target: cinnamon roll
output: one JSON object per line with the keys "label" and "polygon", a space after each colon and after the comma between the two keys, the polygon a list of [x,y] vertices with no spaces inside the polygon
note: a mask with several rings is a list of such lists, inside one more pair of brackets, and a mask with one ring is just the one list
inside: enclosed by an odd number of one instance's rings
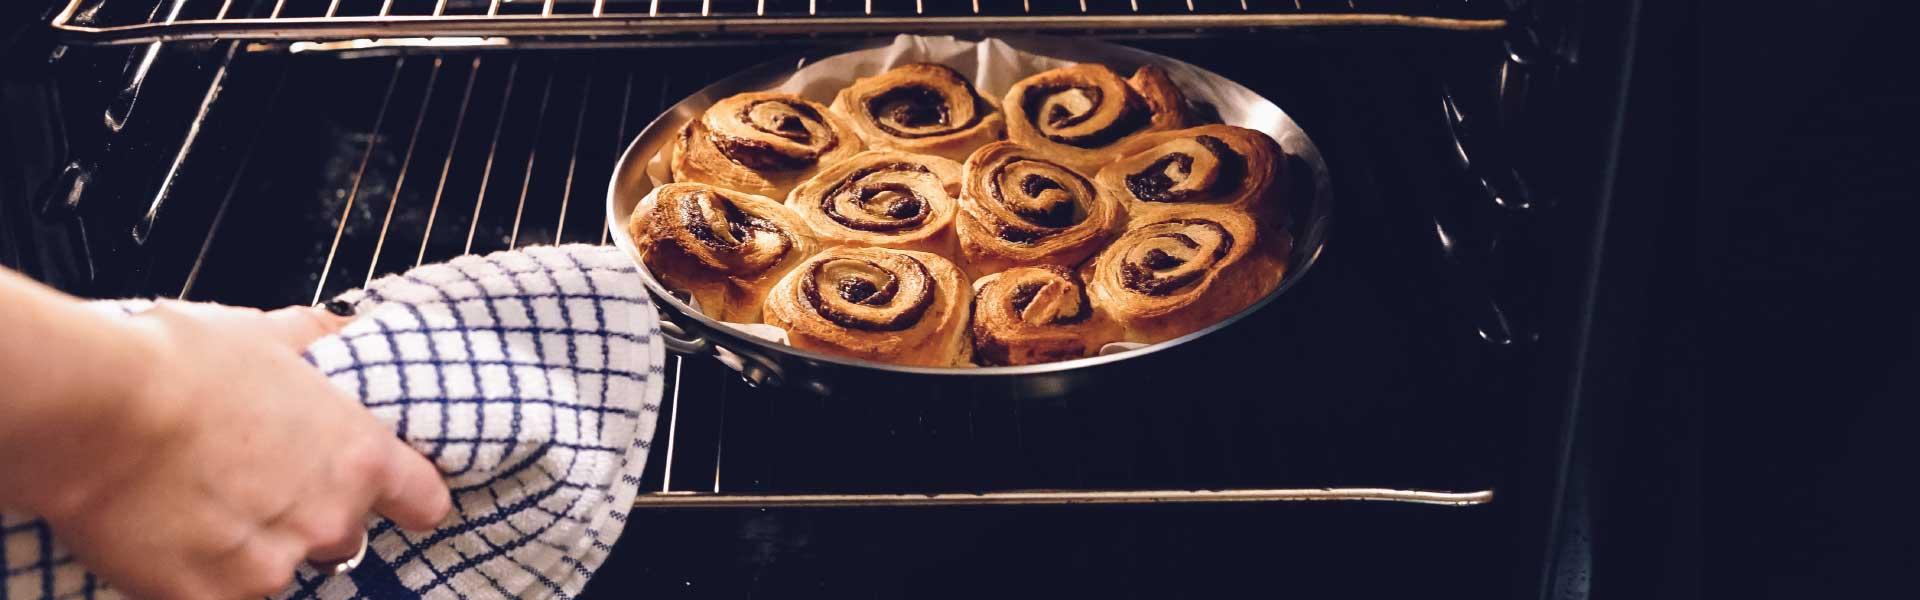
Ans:
{"label": "cinnamon roll", "polygon": [[818,244],[808,227],[779,203],[764,197],[723,189],[700,183],[670,183],[662,186],[641,202],[629,220],[628,229],[645,265],[668,288],[689,293],[704,313],[721,321],[758,322],[766,291],[815,250]]}
{"label": "cinnamon roll", "polygon": [[1086,177],[1039,152],[1008,142],[997,142],[978,149],[963,166],[960,213],[955,224],[962,255],[970,273],[994,273],[1011,267],[1047,264],[1072,267],[1091,255],[1116,233],[1124,218],[1119,202],[1101,193]]}
{"label": "cinnamon roll", "polygon": [[1140,67],[1130,79],[1124,79],[1102,64],[1080,64],[1042,72],[1013,84],[1002,101],[1010,140],[1036,149],[1062,163],[1087,172],[1094,172],[1114,157],[1113,145],[1140,133],[1176,129],[1185,125],[1185,98],[1162,69],[1151,65]]}
{"label": "cinnamon roll", "polygon": [[1268,250],[1260,238],[1265,232],[1246,214],[1218,207],[1198,206],[1172,208],[1149,220],[1137,221],[1087,266],[1089,293],[1095,304],[1106,310],[1128,330],[1129,341],[1158,342],[1196,331],[1242,310],[1277,287],[1284,273],[1284,260]]}
{"label": "cinnamon roll", "polygon": [[696,182],[776,198],[784,198],[795,184],[822,168],[861,152],[863,145],[850,125],[822,105],[788,94],[767,92],[739,93],[716,103],[684,129],[670,150],[669,171],[674,182]]}
{"label": "cinnamon roll", "polygon": [[1122,329],[1100,308],[1092,303],[1079,277],[1061,266],[1018,267],[985,277],[974,283],[975,299],[971,324],[973,361],[982,366],[1024,365],[1080,358],[1096,353],[1104,344],[1122,340]]}
{"label": "cinnamon roll", "polygon": [[878,246],[951,255],[956,242],[952,227],[960,186],[961,164],[943,158],[892,151],[867,151],[828,167],[795,188],[787,200],[787,206],[815,231],[821,242],[828,245]]}
{"label": "cinnamon roll", "polygon": [[765,323],[787,329],[792,346],[875,361],[922,366],[957,366],[966,362],[966,310],[972,295],[958,269],[946,259],[931,253],[879,248],[840,247],[826,250],[798,265],[771,290],[765,309]]}
{"label": "cinnamon roll", "polygon": [[1104,192],[1125,203],[1131,218],[1149,218],[1166,208],[1188,205],[1211,205],[1245,212],[1270,223],[1269,196],[1284,187],[1275,185],[1285,177],[1286,154],[1272,138],[1259,131],[1226,125],[1206,125],[1182,130],[1144,134],[1116,145],[1118,160],[1100,170],[1094,180]]}
{"label": "cinnamon roll", "polygon": [[994,103],[979,95],[972,84],[960,73],[944,65],[917,63],[896,67],[873,77],[860,78],[839,93],[831,105],[833,111],[845,117],[868,147],[930,154],[961,162],[978,145],[1000,139],[1004,132],[1004,120]]}

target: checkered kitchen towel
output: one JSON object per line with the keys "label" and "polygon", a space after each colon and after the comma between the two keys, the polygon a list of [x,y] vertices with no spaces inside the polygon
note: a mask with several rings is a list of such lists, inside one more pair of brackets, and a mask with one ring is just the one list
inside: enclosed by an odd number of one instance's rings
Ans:
{"label": "checkered kitchen towel", "polygon": [[[656,314],[630,259],[614,247],[574,246],[533,248],[460,259],[383,278],[339,298],[355,304],[359,319],[308,348],[308,359],[440,468],[454,494],[455,514],[444,529],[423,535],[404,532],[382,519],[372,526],[367,560],[347,577],[324,578],[304,566],[282,598],[569,598],[579,593],[624,527],[651,439],[662,388],[664,353]],[[0,514],[0,561],[7,571],[0,599],[116,597],[56,544],[42,521]],[[124,312],[139,310],[144,301],[102,303]]]}

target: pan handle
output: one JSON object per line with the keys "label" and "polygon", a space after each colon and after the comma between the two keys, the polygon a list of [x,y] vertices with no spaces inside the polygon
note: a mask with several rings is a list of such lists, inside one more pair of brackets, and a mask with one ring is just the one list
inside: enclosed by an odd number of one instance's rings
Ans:
{"label": "pan handle", "polygon": [[[665,308],[655,307],[660,314],[659,319],[662,340],[668,352],[685,357],[711,356],[739,373],[747,383],[755,387],[781,388],[788,387],[786,373],[778,361],[758,353],[741,348],[722,349],[711,340],[686,330],[670,319]],[[820,396],[829,396],[831,388],[823,381],[810,379],[793,386]]]}
{"label": "pan handle", "polygon": [[703,356],[713,354],[714,346],[710,340],[695,334],[689,333],[674,322],[661,310],[659,321],[661,332],[661,337],[667,351],[674,354],[691,357]]}

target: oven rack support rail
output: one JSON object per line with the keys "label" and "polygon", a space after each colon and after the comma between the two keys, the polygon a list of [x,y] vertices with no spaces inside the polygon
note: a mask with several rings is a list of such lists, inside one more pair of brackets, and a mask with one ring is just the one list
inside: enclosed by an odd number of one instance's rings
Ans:
{"label": "oven rack support rail", "polygon": [[[1134,0],[1131,13],[1089,14],[1085,0],[1078,2],[1079,14],[1032,14],[1032,0],[1022,2],[1023,13],[982,12],[976,0],[971,15],[927,15],[922,0],[915,0],[910,14],[874,14],[874,0],[867,0],[863,13],[818,15],[816,0],[808,1],[807,15],[768,13],[766,0],[758,0],[753,12],[714,13],[711,0],[703,0],[698,12],[662,13],[659,0],[608,7],[608,0],[566,3],[584,10],[576,15],[556,11],[556,0],[509,3],[516,6],[540,5],[538,12],[504,13],[501,0],[491,0],[483,13],[459,14],[449,11],[448,0],[438,0],[429,14],[396,14],[393,0],[385,0],[375,15],[340,14],[340,0],[332,0],[323,15],[294,17],[286,12],[287,0],[277,0],[266,16],[243,16],[230,0],[223,0],[217,11],[188,10],[190,4],[212,4],[213,0],[162,0],[147,20],[99,24],[90,17],[105,0],[71,0],[49,23],[67,42],[94,45],[131,45],[191,40],[320,41],[429,38],[446,40],[445,45],[479,44],[478,40],[630,37],[797,35],[877,33],[965,34],[990,31],[1111,33],[1200,31],[1319,30],[1388,30],[1478,33],[1506,31],[1509,24],[1505,18],[1470,18],[1359,11],[1349,1],[1340,12],[1305,12],[1297,0],[1240,0],[1238,10],[1198,13],[1192,0],[1186,2],[1187,11],[1142,11]],[[1274,9],[1256,5],[1279,3]]]}
{"label": "oven rack support rail", "polygon": [[637,495],[634,504],[637,508],[741,508],[924,507],[950,506],[1192,504],[1333,501],[1377,501],[1455,507],[1474,506],[1491,503],[1494,491],[1450,492],[1366,488],[1316,488],[1309,489],[1153,490],[1034,490],[976,493],[910,494],[757,494],[678,492],[648,492]]}
{"label": "oven rack support rail", "polygon": [[[1455,490],[1443,491],[1373,488],[1311,488],[1157,489],[1153,486],[1129,489],[1059,489],[953,490],[934,493],[902,493],[878,490],[873,493],[782,493],[772,490],[721,490],[718,465],[714,465],[712,488],[694,491],[666,484],[644,487],[634,501],[634,507],[647,509],[716,508],[911,508],[948,506],[1025,505],[1175,505],[1328,501],[1343,502],[1380,502],[1453,508],[1486,505],[1494,500],[1493,490]],[[227,27],[245,24],[245,20],[229,19],[197,35],[170,28],[198,23],[174,18],[187,3],[202,0],[163,0],[154,9],[155,21],[124,27],[96,28],[88,42],[104,45],[152,44],[136,57],[153,54],[162,40],[187,39],[229,39],[245,36],[227,35]],[[1359,22],[1411,23],[1405,27],[1466,31],[1491,31],[1506,26],[1503,20],[1467,20],[1391,15],[1286,14],[1269,16],[1277,23],[1292,23],[1273,27],[1350,27]],[[195,144],[194,137],[218,95],[234,53],[243,46],[233,44],[226,49],[226,59],[219,62],[194,124],[179,148],[165,181],[172,183],[171,173],[177,170]],[[403,164],[414,161],[413,150],[429,108],[423,103],[413,116],[413,134],[396,139],[370,138],[360,157],[359,174],[365,174],[375,144],[406,142]],[[354,203],[350,195],[333,236],[313,297],[316,302],[322,295],[339,248],[341,236]],[[967,24],[975,30],[989,27],[1000,19],[1011,19],[1015,22],[1076,22],[1055,17],[955,17],[946,21]],[[136,228],[136,239],[149,229],[169,195],[170,185],[162,185],[141,225]],[[455,17],[413,17],[406,20],[421,32],[448,35],[439,25]],[[55,27],[72,32],[74,11],[86,3],[102,0],[73,0],[54,22]],[[211,244],[211,234],[188,274],[179,296],[187,297]],[[360,19],[351,31],[354,36],[375,32],[374,38],[395,34],[371,23],[380,19]],[[864,23],[872,27],[887,27],[886,23],[917,23],[921,20],[909,18],[840,19],[841,21]],[[258,39],[299,39],[309,41],[324,39],[310,34],[317,28],[280,38],[265,30],[250,32]],[[388,115],[388,103],[383,99],[372,129],[381,130],[380,121],[389,116],[404,119],[408,115]],[[387,218],[380,221],[378,241],[385,245],[393,208],[389,205]],[[391,99],[403,62],[396,62],[384,98]],[[1235,15],[1232,28],[1245,29],[1251,21],[1248,15]],[[315,18],[303,21],[331,27],[345,27],[334,20]],[[783,21],[800,24],[834,21],[828,19],[792,18]],[[673,467],[672,441],[669,437],[666,468],[670,474]],[[630,74],[625,84],[627,101],[633,94],[634,82]],[[718,20],[681,19],[675,22],[713,24]],[[432,70],[437,74],[445,57],[434,56]],[[224,16],[235,1],[224,0],[219,14]],[[623,119],[619,127],[623,144],[629,124]],[[484,23],[496,17],[506,23],[508,16],[467,19]],[[577,153],[566,156],[569,176]],[[1164,23],[1167,14],[1141,18]],[[579,126],[576,122],[574,145],[577,152]],[[680,384],[677,369],[672,386],[677,390]],[[1085,19],[1119,19],[1106,16],[1089,16]],[[290,19],[257,19],[252,21],[294,21]],[[433,205],[437,212],[440,198],[436,192]],[[481,58],[475,55],[472,63],[477,70]],[[353,187],[358,192],[360,179],[356,175]],[[639,17],[626,17],[626,21],[646,21]],[[462,101],[460,112],[464,113],[468,94]],[[433,78],[428,78],[427,89],[433,89]],[[373,260],[377,265],[380,252],[376,249]],[[369,279],[376,265],[368,265]],[[534,17],[512,17],[526,22]],[[1106,22],[1129,23],[1137,21],[1116,20]],[[707,488],[701,481],[693,489]],[[1190,15],[1214,19],[1215,15]],[[1459,27],[1438,25],[1466,23]],[[587,22],[587,18],[576,18],[572,21]],[[1134,24],[1121,29],[1139,29]],[[144,70],[133,70],[138,78]],[[474,232],[467,231],[470,244]],[[390,192],[397,199],[399,189]],[[1068,29],[1087,29],[1084,25]],[[138,89],[137,79],[131,86]],[[519,229],[516,215],[515,230]]]}

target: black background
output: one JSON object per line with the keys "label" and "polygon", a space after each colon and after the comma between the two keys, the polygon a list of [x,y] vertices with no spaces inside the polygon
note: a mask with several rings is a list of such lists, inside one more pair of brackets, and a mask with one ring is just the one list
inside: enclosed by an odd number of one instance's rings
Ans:
{"label": "black background", "polygon": [[1696,286],[1682,292],[1697,298],[1703,389],[1708,399],[1704,519],[1707,597],[1911,597],[1916,561],[1916,519],[1910,498],[1920,447],[1917,435],[1916,303],[1914,234],[1920,153],[1916,148],[1915,111],[1920,109],[1911,3],[1887,1],[1773,6],[1726,2],[1703,11],[1698,87],[1700,159]]}
{"label": "black background", "polygon": [[[1631,306],[1643,327],[1600,334],[1612,344],[1601,355],[1621,377],[1611,384],[1629,399],[1604,411],[1593,443],[1596,545],[1593,595],[1605,598],[1912,596],[1920,523],[1908,494],[1920,464],[1920,371],[1915,349],[1920,317],[1914,245],[1920,191],[1920,83],[1914,9],[1898,0],[1827,5],[1751,2],[1690,3],[1646,0],[1615,195],[1642,200],[1621,205],[1609,243],[1636,243],[1657,259],[1641,284],[1602,289],[1603,306]],[[24,3],[7,3],[1,34],[39,16]]]}

